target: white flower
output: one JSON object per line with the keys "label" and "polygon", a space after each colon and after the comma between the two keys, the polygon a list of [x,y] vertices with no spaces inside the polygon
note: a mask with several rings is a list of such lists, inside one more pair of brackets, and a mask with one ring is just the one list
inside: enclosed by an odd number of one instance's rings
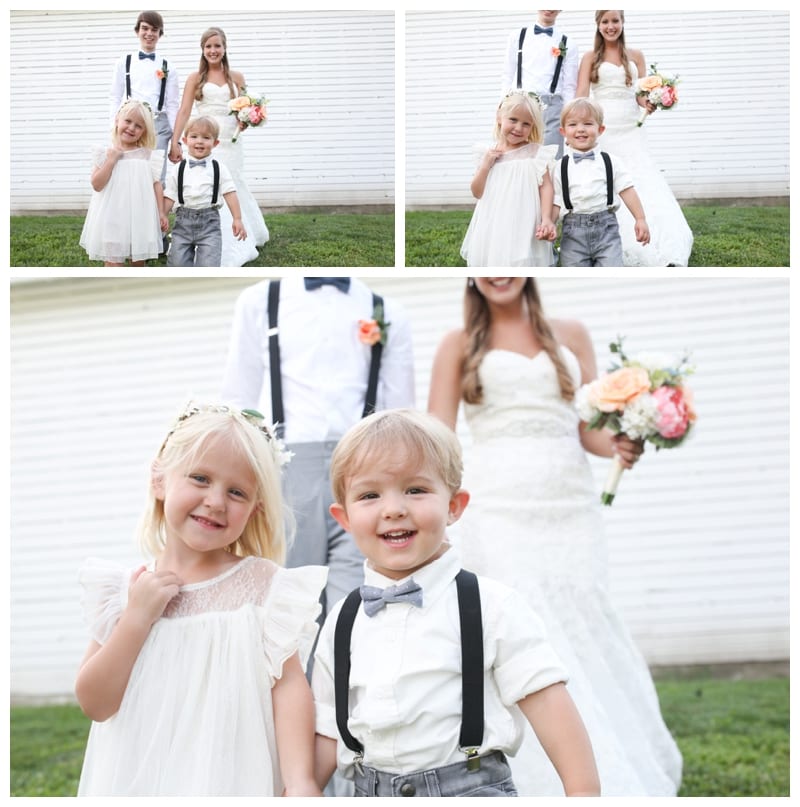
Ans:
{"label": "white flower", "polygon": [[587,384],[580,387],[576,392],[574,400],[574,404],[579,418],[584,422],[589,422],[596,414],[597,410],[593,403],[591,392],[592,384]]}
{"label": "white flower", "polygon": [[675,359],[662,353],[649,353],[645,352],[637,355],[631,359],[633,363],[645,369],[650,373],[670,367],[676,366]]}
{"label": "white flower", "polygon": [[659,417],[656,401],[650,393],[646,393],[637,397],[626,406],[620,418],[620,430],[632,439],[644,439],[655,432]]}

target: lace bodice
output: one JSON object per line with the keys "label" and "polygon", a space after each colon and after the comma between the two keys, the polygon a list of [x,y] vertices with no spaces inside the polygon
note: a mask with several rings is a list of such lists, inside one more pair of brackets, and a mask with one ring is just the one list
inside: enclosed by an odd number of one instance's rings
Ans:
{"label": "lace bodice", "polygon": [[195,102],[195,107],[197,114],[215,117],[220,127],[220,138],[222,142],[232,137],[237,128],[236,118],[230,112],[228,105],[231,100],[230,89],[227,85],[221,86],[211,83],[206,83],[203,87],[201,100]]}
{"label": "lace bodice", "polygon": [[609,62],[602,62],[598,68],[598,82],[590,86],[594,97],[601,105],[608,100],[631,100],[635,98],[635,84],[638,71],[635,63],[631,61],[629,65],[633,79],[633,85],[629,86],[626,83],[626,76],[624,68],[620,65],[616,65]]}

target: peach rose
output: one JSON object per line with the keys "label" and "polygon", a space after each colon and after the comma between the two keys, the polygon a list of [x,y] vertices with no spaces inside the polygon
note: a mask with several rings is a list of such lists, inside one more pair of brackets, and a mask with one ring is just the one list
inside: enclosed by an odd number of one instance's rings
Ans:
{"label": "peach rose", "polygon": [[381,332],[378,323],[374,320],[359,320],[359,329],[358,333],[360,341],[367,345],[372,346],[378,343],[381,339]]}
{"label": "peach rose", "polygon": [[649,92],[658,87],[662,86],[663,83],[660,77],[655,75],[650,75],[639,80],[639,87],[644,92]]}
{"label": "peach rose", "polygon": [[238,111],[246,107],[250,106],[250,99],[246,96],[241,96],[232,100],[229,104],[229,108],[233,111]]}
{"label": "peach rose", "polygon": [[592,391],[592,397],[598,409],[602,412],[610,413],[623,409],[626,404],[643,393],[649,391],[650,385],[649,373],[643,368],[637,367],[622,367],[597,380]]}

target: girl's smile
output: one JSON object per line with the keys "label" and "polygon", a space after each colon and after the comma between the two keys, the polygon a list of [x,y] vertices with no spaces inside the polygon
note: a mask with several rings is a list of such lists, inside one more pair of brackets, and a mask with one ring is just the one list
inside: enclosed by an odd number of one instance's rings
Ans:
{"label": "girl's smile", "polygon": [[524,107],[516,107],[500,118],[500,137],[508,148],[516,148],[528,142],[533,125],[533,121],[530,115]]}
{"label": "girl's smile", "polygon": [[120,143],[124,146],[133,147],[138,146],[145,132],[145,124],[136,116],[127,116],[118,121],[117,127]]}
{"label": "girl's smile", "polygon": [[221,61],[225,54],[225,50],[221,38],[217,35],[215,35],[210,37],[205,43],[203,49],[203,53],[206,59],[210,63],[217,63]]}
{"label": "girl's smile", "polygon": [[619,38],[623,30],[623,23],[618,11],[609,11],[603,16],[598,24],[598,29],[605,40],[614,41]]}

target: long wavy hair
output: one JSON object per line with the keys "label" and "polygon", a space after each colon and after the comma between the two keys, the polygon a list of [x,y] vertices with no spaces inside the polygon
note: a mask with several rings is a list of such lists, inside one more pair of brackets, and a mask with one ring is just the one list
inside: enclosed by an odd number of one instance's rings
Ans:
{"label": "long wavy hair", "polygon": [[[481,361],[489,349],[491,322],[491,315],[488,303],[474,282],[468,280],[465,292],[464,305],[464,319],[467,341],[462,369],[462,397],[465,402],[477,404],[482,402],[483,394],[478,372]],[[570,402],[575,396],[575,385],[558,349],[558,343],[544,314],[535,278],[528,277],[524,285],[521,294],[534,333],[555,367],[562,398]]]}
{"label": "long wavy hair", "polygon": [[209,65],[204,54],[204,47],[208,39],[214,36],[220,36],[225,52],[221,62],[226,82],[230,89],[230,97],[235,98],[238,94],[236,86],[231,78],[228,58],[227,43],[226,37],[224,32],[221,28],[215,27],[211,27],[202,34],[200,42],[201,46],[201,56],[198,70],[199,74],[199,78],[195,93],[195,100],[202,100],[202,94],[203,88],[208,79]]}
{"label": "long wavy hair", "polygon": [[[591,67],[590,80],[591,83],[597,83],[599,66],[604,60],[606,46],[605,40],[599,30],[599,24],[601,19],[607,13],[607,10],[600,10],[595,12],[596,31],[594,39],[594,45],[593,50],[594,56]],[[620,56],[625,73],[627,86],[632,86],[634,77],[630,68],[630,61],[625,42],[624,21],[625,23],[624,11],[619,10],[620,17],[623,24],[623,29],[618,39],[620,51]]]}

